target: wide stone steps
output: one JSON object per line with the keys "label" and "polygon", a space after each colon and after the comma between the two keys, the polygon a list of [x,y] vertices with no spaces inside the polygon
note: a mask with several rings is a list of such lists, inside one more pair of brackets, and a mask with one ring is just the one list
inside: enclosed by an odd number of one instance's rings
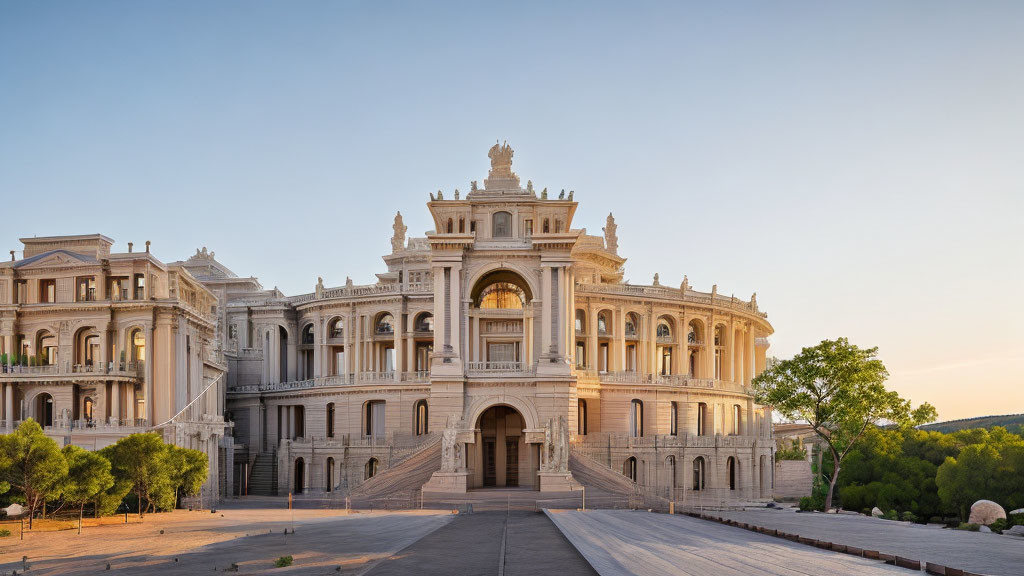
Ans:
{"label": "wide stone steps", "polygon": [[261,453],[257,455],[250,473],[249,482],[249,494],[267,496],[273,496],[277,494],[277,459],[273,453]]}
{"label": "wide stone steps", "polygon": [[363,499],[380,497],[403,493],[410,493],[420,489],[430,478],[432,474],[441,469],[441,435],[437,435],[429,440],[416,451],[398,463],[383,471],[352,489],[349,495]]}
{"label": "wide stone steps", "polygon": [[639,486],[624,475],[589,457],[574,451],[570,451],[569,464],[569,469],[576,481],[591,489],[595,488],[612,495],[633,496],[639,493]]}

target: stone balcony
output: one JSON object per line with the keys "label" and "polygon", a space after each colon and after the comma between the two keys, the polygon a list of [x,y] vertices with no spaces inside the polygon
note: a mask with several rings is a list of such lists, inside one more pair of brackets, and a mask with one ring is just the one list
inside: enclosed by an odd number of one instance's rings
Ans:
{"label": "stone balcony", "polygon": [[505,362],[486,362],[466,362],[466,374],[470,376],[489,377],[518,377],[531,376],[536,374],[536,365],[531,363],[507,361]]}
{"label": "stone balcony", "polygon": [[352,386],[364,384],[405,382],[416,383],[424,383],[429,381],[429,371],[422,371],[404,372],[396,373],[392,371],[382,372],[361,372],[357,374],[347,374],[327,376],[301,380],[278,383],[270,383],[254,385],[245,385],[228,388],[227,394],[248,394],[335,387]]}
{"label": "stone balcony", "polygon": [[144,363],[116,363],[112,362],[105,364],[60,364],[37,366],[3,366],[0,370],[0,380],[31,381],[44,381],[65,380],[74,381],[97,380],[140,380],[145,376]]}
{"label": "stone balcony", "polygon": [[752,394],[752,390],[745,386],[730,381],[711,379],[697,378],[687,375],[674,375],[648,374],[635,371],[624,371],[602,372],[578,367],[575,371],[580,381],[595,382],[602,384],[644,384],[729,391],[746,394]]}

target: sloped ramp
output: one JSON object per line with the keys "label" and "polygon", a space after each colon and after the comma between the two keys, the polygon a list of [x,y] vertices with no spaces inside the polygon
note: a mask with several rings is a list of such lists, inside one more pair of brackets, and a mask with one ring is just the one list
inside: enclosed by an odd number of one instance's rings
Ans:
{"label": "sloped ramp", "polygon": [[437,435],[420,449],[397,464],[353,488],[350,492],[350,496],[362,499],[370,499],[419,490],[421,486],[428,481],[433,473],[441,469],[441,436]]}
{"label": "sloped ramp", "polygon": [[630,497],[639,493],[638,485],[622,474],[615,471],[601,463],[575,451],[571,451],[569,459],[569,469],[576,481],[590,489],[596,489],[609,494]]}

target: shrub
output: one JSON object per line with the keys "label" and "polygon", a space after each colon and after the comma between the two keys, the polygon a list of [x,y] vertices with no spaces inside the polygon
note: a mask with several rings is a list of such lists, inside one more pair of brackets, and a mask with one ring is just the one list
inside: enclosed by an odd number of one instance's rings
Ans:
{"label": "shrub", "polygon": [[275,567],[284,567],[291,566],[293,562],[293,557],[290,555],[284,556],[278,558],[275,562]]}
{"label": "shrub", "polygon": [[915,522],[918,520],[917,516],[911,511],[905,511],[901,516],[902,521]]}
{"label": "shrub", "polygon": [[9,529],[0,529],[0,537],[7,537],[11,536],[11,533]]}
{"label": "shrub", "polygon": [[1006,518],[1001,518],[988,525],[990,529],[994,532],[998,532],[1000,533],[1004,530],[1008,528],[1008,524]]}
{"label": "shrub", "polygon": [[1007,517],[1007,528],[1009,528],[1018,525],[1024,525],[1024,514],[1012,514]]}
{"label": "shrub", "polygon": [[898,520],[898,512],[894,509],[893,509],[886,512],[882,517],[883,519],[890,520]]}
{"label": "shrub", "polygon": [[973,531],[979,531],[980,525],[976,524],[961,523],[956,529],[960,530]]}
{"label": "shrub", "polygon": [[803,497],[800,499],[799,506],[800,511],[824,511],[824,500],[818,495],[808,497]]}
{"label": "shrub", "polygon": [[944,522],[942,518],[937,516],[933,516],[929,518],[928,523],[931,524],[941,524]]}
{"label": "shrub", "polygon": [[867,516],[871,516],[871,513],[872,509],[870,508],[863,508],[861,511],[861,513]]}

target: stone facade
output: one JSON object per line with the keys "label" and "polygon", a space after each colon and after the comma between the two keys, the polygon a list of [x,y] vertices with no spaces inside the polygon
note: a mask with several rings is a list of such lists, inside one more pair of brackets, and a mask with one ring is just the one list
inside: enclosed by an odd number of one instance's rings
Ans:
{"label": "stone facade", "polygon": [[220,348],[215,315],[218,298],[179,263],[165,264],[150,253],[148,241],[145,250],[111,254],[112,239],[98,235],[23,238],[23,259],[0,263],[0,385],[0,430],[6,434],[28,417],[34,418],[60,445],[73,444],[89,449],[99,449],[130,433],[159,430],[167,441],[206,452],[210,460],[210,480],[203,489],[207,499],[231,492],[219,480],[231,466],[220,459],[233,457],[233,450],[225,445],[224,396],[226,367]]}
{"label": "stone facade", "polygon": [[[749,387],[752,377],[764,369],[770,327],[754,296],[748,301],[692,289],[685,277],[679,287],[625,284],[614,216],[609,214],[600,237],[574,227],[575,193],[539,191],[512,172],[512,148],[497,144],[490,149],[491,169],[482,187],[473,181],[467,194],[436,192],[427,204],[435,225],[424,237],[408,237],[400,212],[392,223],[392,249],[374,283],[325,287],[320,279],[310,293],[287,297],[277,291],[211,277],[204,282],[223,299],[219,319],[228,366],[227,408],[238,450],[236,461],[237,492],[242,493],[254,468],[275,463],[278,493],[345,490],[382,471],[436,433],[444,436],[443,465],[424,490],[456,492],[479,487],[518,485],[543,490],[564,489],[571,481],[568,451],[589,456],[675,499],[729,499],[770,497],[774,466],[770,411],[754,404]],[[218,269],[213,256],[199,253],[185,267]]]}

